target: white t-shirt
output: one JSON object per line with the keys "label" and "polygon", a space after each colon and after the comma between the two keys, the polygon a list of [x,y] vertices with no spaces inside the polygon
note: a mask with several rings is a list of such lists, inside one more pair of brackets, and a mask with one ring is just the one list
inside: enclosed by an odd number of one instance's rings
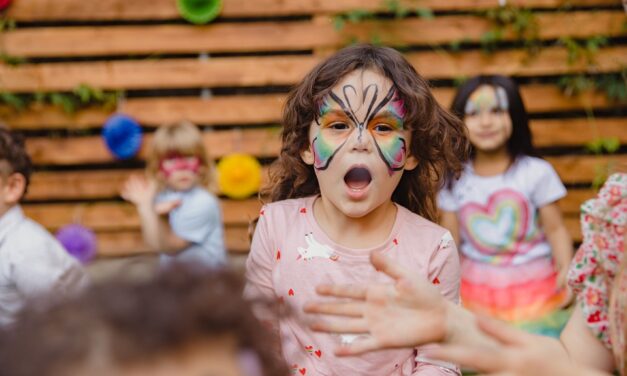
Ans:
{"label": "white t-shirt", "polygon": [[445,188],[440,191],[438,197],[438,205],[442,211],[456,212],[458,219],[462,244],[460,248],[463,255],[476,261],[494,264],[505,264],[512,265],[521,264],[540,257],[545,257],[551,254],[551,249],[538,223],[538,209],[558,200],[566,195],[566,190],[554,169],[548,162],[534,157],[524,156],[518,158],[505,174],[486,177],[476,175],[471,164],[467,164],[459,181],[455,182],[452,189]]}
{"label": "white t-shirt", "polygon": [[226,264],[226,255],[224,243],[224,235],[221,212],[218,199],[214,195],[199,187],[195,187],[188,191],[177,191],[167,190],[160,193],[156,198],[156,202],[161,202],[181,200],[181,204],[169,213],[169,223],[174,233],[179,237],[191,243],[189,247],[174,255],[162,254],[160,258],[161,265],[165,266],[174,261],[199,263],[211,267],[218,267]]}
{"label": "white t-shirt", "polygon": [[68,254],[61,244],[39,224],[25,217],[19,205],[16,205],[0,217],[0,327],[14,322],[17,314],[28,300],[46,295],[55,298],[61,298],[80,292],[88,283],[87,276],[78,261]]}

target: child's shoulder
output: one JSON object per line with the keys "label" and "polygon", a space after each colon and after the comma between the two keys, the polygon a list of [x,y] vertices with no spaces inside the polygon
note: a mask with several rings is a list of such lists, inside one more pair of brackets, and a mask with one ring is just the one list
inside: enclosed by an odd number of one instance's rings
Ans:
{"label": "child's shoulder", "polygon": [[530,171],[536,171],[536,172],[548,170],[552,170],[553,168],[551,164],[542,158],[530,156],[519,156],[514,165],[515,170],[524,170],[524,173],[528,173]]}
{"label": "child's shoulder", "polygon": [[283,200],[270,203],[264,204],[259,215],[264,215],[270,217],[293,217],[306,214],[308,210],[311,210],[311,202],[314,198],[313,196],[307,197]]}
{"label": "child's shoulder", "polygon": [[407,209],[402,206],[398,205],[399,209],[399,220],[403,220],[403,224],[401,231],[406,236],[416,238],[417,244],[424,244],[425,246],[429,246],[433,244],[437,244],[450,236],[450,232],[445,228]]}

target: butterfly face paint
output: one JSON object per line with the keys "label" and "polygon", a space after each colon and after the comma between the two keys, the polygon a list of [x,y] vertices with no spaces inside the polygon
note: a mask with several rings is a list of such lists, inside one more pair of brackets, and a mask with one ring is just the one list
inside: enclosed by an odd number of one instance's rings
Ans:
{"label": "butterfly face paint", "polygon": [[312,142],[312,148],[314,156],[314,167],[319,170],[326,170],[334,157],[342,148],[350,137],[356,132],[357,141],[361,143],[364,137],[372,137],[379,155],[388,168],[390,176],[394,171],[402,170],[405,164],[407,151],[405,139],[403,135],[405,111],[404,103],[397,94],[395,88],[391,87],[385,96],[381,98],[377,84],[370,84],[363,89],[361,97],[353,85],[347,84],[342,87],[339,95],[333,91],[325,97],[320,105],[319,114],[316,120],[318,131]]}
{"label": "butterfly face paint", "polygon": [[469,98],[465,107],[465,116],[472,116],[484,112],[507,112],[509,107],[507,95],[504,89],[499,86],[494,88],[484,85],[477,89]]}
{"label": "butterfly face paint", "polygon": [[470,141],[477,151],[493,152],[505,149],[512,132],[512,123],[508,108],[509,107],[507,95],[505,91],[502,87],[496,87],[488,85],[482,85],[475,90],[469,97],[464,109],[465,113],[464,120],[467,128]]}
{"label": "butterfly face paint", "polygon": [[188,171],[197,174],[200,168],[200,159],[195,156],[187,156],[173,155],[165,158],[161,160],[159,166],[159,170],[168,178],[174,173],[178,171]]}

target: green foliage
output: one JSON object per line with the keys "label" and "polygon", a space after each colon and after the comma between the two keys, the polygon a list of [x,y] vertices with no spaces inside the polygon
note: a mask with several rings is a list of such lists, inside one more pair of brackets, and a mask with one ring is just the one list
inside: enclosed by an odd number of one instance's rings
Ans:
{"label": "green foliage", "polygon": [[6,92],[0,92],[0,102],[20,111],[26,108],[27,104],[28,104],[26,100],[22,97],[12,93]]}
{"label": "green foliage", "polygon": [[572,76],[567,76],[561,77],[558,81],[558,85],[566,96],[576,96],[585,91],[594,90],[604,93],[609,100],[614,102],[623,103],[627,102],[627,67],[624,67],[620,72],[595,75],[591,75],[586,73],[582,73]]}
{"label": "green foliage", "polygon": [[51,93],[37,92],[31,95],[18,95],[6,92],[0,92],[0,102],[18,111],[24,110],[34,104],[40,105],[49,104],[59,107],[65,112],[69,114],[75,113],[79,109],[98,105],[108,111],[114,110],[122,94],[121,91],[108,92],[82,84],[74,88],[71,92],[67,93],[49,92]]}
{"label": "green foliage", "polygon": [[595,36],[579,41],[569,37],[563,37],[559,39],[559,43],[565,47],[567,51],[567,61],[570,66],[584,59],[588,65],[594,65],[596,55],[601,47],[607,46],[609,43],[608,38],[604,36]]}
{"label": "green foliage", "polygon": [[25,58],[6,54],[7,53],[0,52],[0,61],[5,64],[11,66],[17,66],[26,63],[27,61]]}
{"label": "green foliage", "polygon": [[15,29],[17,25],[16,24],[15,20],[10,19],[2,17],[1,19],[0,17],[0,33],[10,31]]}
{"label": "green foliage", "polygon": [[540,46],[539,37],[539,25],[535,16],[531,10],[507,5],[491,9],[479,14],[491,22],[492,28],[483,34],[480,39],[482,50],[487,53],[491,53],[495,51],[498,43],[503,40],[506,33],[512,32],[517,40],[522,41],[524,46],[530,54],[534,54],[538,51]]}
{"label": "green foliage", "polygon": [[599,137],[589,142],[585,146],[586,150],[594,154],[600,154],[607,153],[611,154],[617,152],[620,147],[620,139],[617,137],[609,137],[605,138]]}

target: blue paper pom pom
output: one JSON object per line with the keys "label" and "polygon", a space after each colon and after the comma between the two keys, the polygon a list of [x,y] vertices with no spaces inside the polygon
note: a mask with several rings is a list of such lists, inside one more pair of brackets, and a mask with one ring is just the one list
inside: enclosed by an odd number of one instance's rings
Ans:
{"label": "blue paper pom pom", "polygon": [[71,224],[63,227],[57,231],[56,236],[57,240],[61,243],[68,252],[71,255],[77,259],[83,264],[87,263],[95,257],[97,250],[97,242],[95,233],[91,230],[78,224]]}
{"label": "blue paper pom pom", "polygon": [[117,159],[128,159],[134,157],[140,150],[142,142],[142,131],[140,125],[132,118],[123,114],[114,114],[108,118],[105,123],[102,135],[109,150]]}

